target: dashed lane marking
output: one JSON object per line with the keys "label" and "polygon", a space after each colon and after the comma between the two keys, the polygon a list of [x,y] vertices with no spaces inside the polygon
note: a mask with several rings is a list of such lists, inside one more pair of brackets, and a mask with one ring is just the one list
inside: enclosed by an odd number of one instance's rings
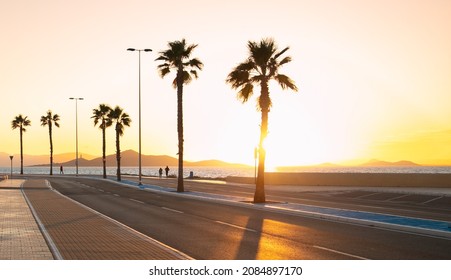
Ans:
{"label": "dashed lane marking", "polygon": [[215,222],[220,224],[225,225],[236,228],[252,232],[257,232],[256,230],[247,228],[245,227],[243,227],[232,224],[220,221],[215,221]]}
{"label": "dashed lane marking", "polygon": [[181,214],[185,213],[184,212],[170,208],[165,207],[161,207],[161,208],[166,210],[169,211]]}
{"label": "dashed lane marking", "polygon": [[142,204],[145,204],[145,202],[133,199],[130,198],[129,200],[135,202]]}
{"label": "dashed lane marking", "polygon": [[328,248],[314,245],[313,247],[318,249],[327,251],[342,255],[358,259],[363,260],[368,260],[370,259],[359,256],[343,252]]}

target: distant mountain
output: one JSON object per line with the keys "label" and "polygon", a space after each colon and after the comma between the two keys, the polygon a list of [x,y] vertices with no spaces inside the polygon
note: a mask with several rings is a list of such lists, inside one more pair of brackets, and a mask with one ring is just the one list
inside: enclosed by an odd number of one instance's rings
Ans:
{"label": "distant mountain", "polygon": [[[49,155],[28,155],[24,154],[24,166],[47,165],[49,161]],[[62,154],[58,154],[54,155],[54,163],[66,162],[71,160],[75,158],[75,153],[66,153]],[[0,167],[6,167],[10,166],[11,162],[9,157],[10,155],[6,153],[0,152]],[[15,167],[20,166],[20,154],[13,154],[13,164]],[[80,158],[82,158],[90,160],[96,157],[88,154],[80,154]]]}
{"label": "distant mountain", "polygon": [[393,162],[383,161],[375,159],[373,159],[359,166],[368,167],[385,167],[389,166],[408,167],[420,166],[422,165],[409,161],[401,161]]}
{"label": "distant mountain", "polygon": [[[142,163],[142,166],[178,166],[178,159],[176,158],[164,155],[142,155],[141,159]],[[228,163],[223,161],[217,160],[205,160],[203,161],[194,162],[184,161],[184,166],[203,166],[224,167],[226,166],[231,167],[243,167],[247,165],[240,164]],[[121,152],[121,166],[137,166],[139,154],[133,150],[128,150]],[[79,166],[87,167],[102,166],[102,157],[98,157],[90,160],[84,159],[79,159]],[[106,160],[107,166],[116,166],[116,154],[113,154],[106,156]],[[66,162],[58,163],[64,166],[75,166],[75,159]]]}

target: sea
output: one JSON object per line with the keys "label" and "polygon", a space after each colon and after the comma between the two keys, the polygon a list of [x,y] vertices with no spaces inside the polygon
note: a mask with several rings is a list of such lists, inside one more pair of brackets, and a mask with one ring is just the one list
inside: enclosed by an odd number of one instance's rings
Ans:
{"label": "sea", "polygon": [[[410,173],[443,174],[451,174],[451,166],[426,166],[404,167],[395,167],[391,166],[389,167],[291,167],[285,167],[280,169],[266,170],[268,172],[289,172],[300,173],[304,172],[315,173]],[[255,177],[255,167],[184,167],[184,177],[188,177],[191,175],[195,177],[211,179],[221,179],[229,176],[248,177]],[[79,167],[78,171],[79,175],[103,175],[103,167]],[[30,167],[24,166],[24,174],[49,174],[49,167]],[[142,167],[142,174],[145,176],[159,176],[159,166],[155,167]],[[138,167],[121,167],[121,174],[138,175]],[[64,167],[64,174],[76,174],[76,167]],[[8,175],[12,172],[10,167],[0,167],[0,174]],[[116,175],[116,167],[107,167],[107,174],[112,176]],[[169,176],[175,176],[178,172],[177,167],[170,166]],[[13,167],[12,174],[20,174],[20,168],[18,167]],[[59,174],[59,165],[53,168],[53,174]]]}

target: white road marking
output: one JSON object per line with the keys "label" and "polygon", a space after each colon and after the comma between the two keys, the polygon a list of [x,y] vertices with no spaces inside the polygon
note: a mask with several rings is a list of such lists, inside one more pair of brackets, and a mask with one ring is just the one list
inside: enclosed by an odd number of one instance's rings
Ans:
{"label": "white road marking", "polygon": [[443,197],[444,196],[439,196],[441,197],[436,197],[427,201],[420,203],[422,204],[426,204],[439,199]]}
{"label": "white road marking", "polygon": [[114,196],[119,197],[121,196],[117,194],[113,194]]}
{"label": "white road marking", "polygon": [[331,252],[347,256],[362,260],[369,260],[369,259],[359,256],[335,250],[332,249],[319,246],[312,246],[315,248]]}
{"label": "white road marking", "polygon": [[146,204],[143,202],[138,200],[132,199],[128,199],[131,201],[138,202],[136,203]]}
{"label": "white road marking", "polygon": [[405,197],[410,195],[412,194],[405,194],[403,195],[402,195],[395,197],[385,200],[386,201],[390,201]]}
{"label": "white road marking", "polygon": [[362,195],[354,198],[356,198],[357,199],[369,197],[375,195],[379,194],[377,193],[372,193],[370,194]]}
{"label": "white road marking", "polygon": [[165,207],[160,207],[163,209],[173,212],[183,214],[184,212],[169,208]]}
{"label": "white road marking", "polygon": [[214,221],[217,223],[225,225],[236,228],[252,232],[258,232],[255,230],[239,226],[233,224],[225,223],[227,222],[218,221]]}

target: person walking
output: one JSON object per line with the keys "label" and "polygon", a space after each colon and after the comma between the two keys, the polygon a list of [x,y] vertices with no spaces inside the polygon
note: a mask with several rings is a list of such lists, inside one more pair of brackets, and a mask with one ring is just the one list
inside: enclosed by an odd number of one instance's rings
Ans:
{"label": "person walking", "polygon": [[163,170],[160,166],[159,171],[159,176],[161,179],[163,172]]}
{"label": "person walking", "polygon": [[168,166],[166,166],[165,171],[166,177],[168,177],[169,171],[170,170]]}
{"label": "person walking", "polygon": [[60,169],[60,174],[64,174],[63,166],[61,164]]}

